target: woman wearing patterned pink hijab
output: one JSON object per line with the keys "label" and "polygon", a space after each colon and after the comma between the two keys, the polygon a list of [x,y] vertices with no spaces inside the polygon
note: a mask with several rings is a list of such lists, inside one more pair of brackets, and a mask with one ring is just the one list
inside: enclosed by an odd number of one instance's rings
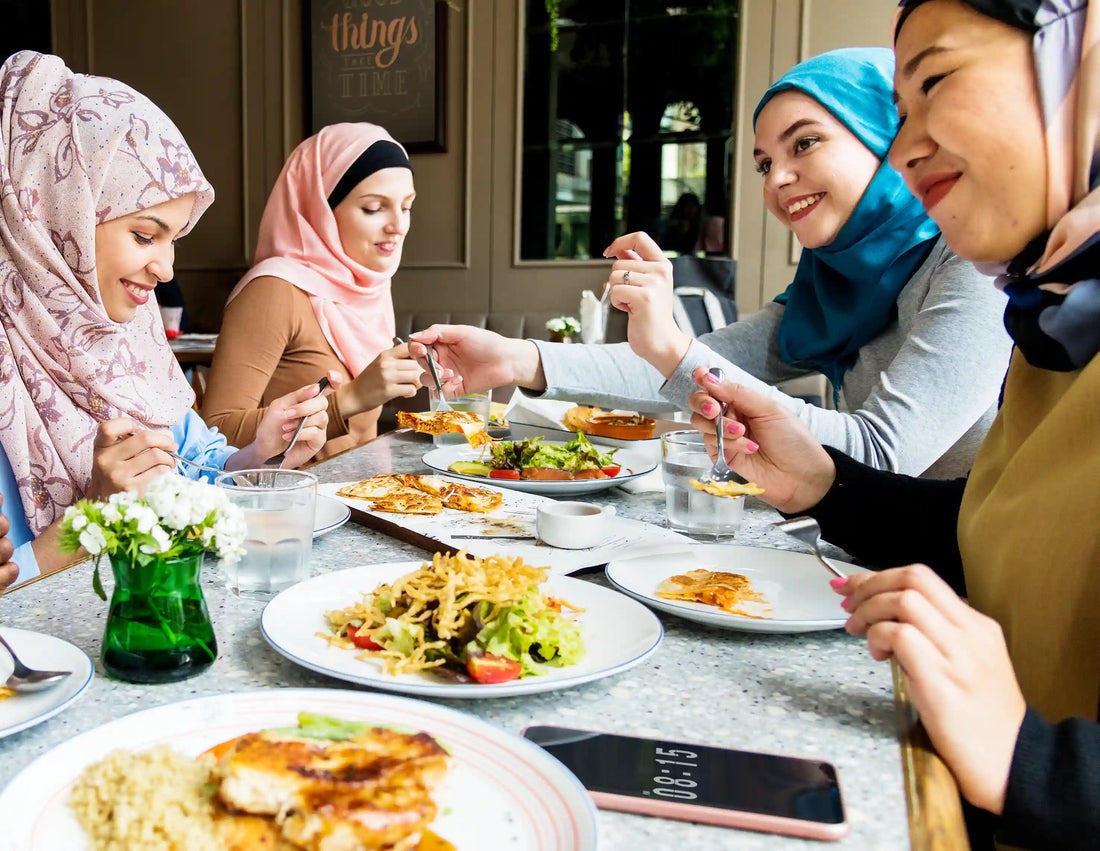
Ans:
{"label": "woman wearing patterned pink hijab", "polygon": [[205,422],[222,430],[230,441],[249,441],[270,402],[291,388],[327,374],[338,390],[330,399],[328,440],[322,458],[374,438],[380,406],[391,398],[413,396],[420,385],[420,369],[403,344],[395,347],[391,278],[399,266],[415,193],[412,172],[406,153],[383,128],[365,122],[330,125],[300,144],[290,155],[272,191],[261,222],[254,265],[230,294],[202,407]]}
{"label": "woman wearing patterned pink hijab", "polygon": [[192,412],[193,394],[169,348],[152,295],[156,284],[172,277],[175,241],[188,233],[215,196],[177,128],[151,101],[119,81],[72,73],[58,57],[28,52],[15,54],[0,67],[0,487],[21,581],[61,568],[66,560],[54,544],[56,528],[64,509],[82,497],[103,498],[118,490],[143,488],[153,478],[176,469],[169,451],[218,469],[256,465],[285,448],[287,435],[303,416],[310,418],[289,462],[301,463],[323,445],[327,417],[314,385],[275,404],[252,445],[237,451]]}

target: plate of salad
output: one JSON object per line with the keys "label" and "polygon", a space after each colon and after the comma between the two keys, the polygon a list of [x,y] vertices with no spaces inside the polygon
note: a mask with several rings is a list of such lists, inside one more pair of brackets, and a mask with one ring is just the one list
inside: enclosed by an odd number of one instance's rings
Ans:
{"label": "plate of salad", "polygon": [[547,441],[538,436],[512,441],[497,441],[484,451],[460,445],[441,447],[426,453],[422,459],[425,465],[438,472],[476,482],[484,482],[488,478],[501,487],[553,497],[586,494],[608,489],[650,472],[656,468],[656,462],[637,450],[596,446],[581,432],[568,442]]}
{"label": "plate of salad", "polygon": [[356,684],[418,696],[458,698],[504,697],[558,690],[614,675],[641,663],[656,650],[664,634],[662,624],[649,609],[629,597],[584,580],[555,576],[545,580],[546,569],[517,564],[518,559],[503,556],[482,559],[437,555],[432,562],[389,563],[357,567],[317,576],[286,590],[267,603],[261,618],[262,635],[275,650],[305,668]]}

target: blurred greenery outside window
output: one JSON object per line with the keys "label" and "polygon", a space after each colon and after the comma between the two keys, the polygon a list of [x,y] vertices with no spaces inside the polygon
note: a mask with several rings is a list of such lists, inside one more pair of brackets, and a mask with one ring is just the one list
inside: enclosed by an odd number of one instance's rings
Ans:
{"label": "blurred greenery outside window", "polygon": [[521,173],[520,260],[580,260],[597,257],[616,236],[635,230],[648,231],[668,254],[729,255],[728,223],[740,0],[525,0]]}

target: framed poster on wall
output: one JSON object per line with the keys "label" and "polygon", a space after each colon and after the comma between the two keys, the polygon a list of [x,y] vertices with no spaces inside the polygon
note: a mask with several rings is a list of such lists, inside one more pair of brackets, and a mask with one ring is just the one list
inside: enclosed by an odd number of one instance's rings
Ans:
{"label": "framed poster on wall", "polygon": [[446,88],[446,3],[441,0],[310,0],[309,32],[311,52],[311,119],[312,133],[327,125],[340,122],[365,121],[383,126],[412,153],[445,151]]}

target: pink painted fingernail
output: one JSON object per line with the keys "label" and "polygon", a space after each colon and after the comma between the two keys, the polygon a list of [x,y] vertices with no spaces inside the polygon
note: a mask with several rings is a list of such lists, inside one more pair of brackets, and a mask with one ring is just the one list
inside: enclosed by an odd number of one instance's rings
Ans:
{"label": "pink painted fingernail", "polygon": [[712,402],[707,401],[702,406],[702,412],[706,415],[712,415],[716,409],[716,405]]}
{"label": "pink painted fingernail", "polygon": [[716,385],[720,384],[720,379],[716,376],[709,372],[704,376],[706,381],[712,384]]}
{"label": "pink painted fingernail", "polygon": [[755,452],[759,449],[759,445],[757,443],[750,441],[746,441],[746,448],[751,452]]}
{"label": "pink painted fingernail", "polygon": [[847,577],[836,577],[831,579],[829,583],[833,589],[838,589],[844,585],[847,581]]}
{"label": "pink painted fingernail", "polygon": [[728,434],[735,435],[740,434],[743,430],[743,426],[739,423],[735,422],[731,422],[726,424],[726,430]]}
{"label": "pink painted fingernail", "polygon": [[845,597],[841,603],[841,607],[846,611],[851,612],[852,597]]}

